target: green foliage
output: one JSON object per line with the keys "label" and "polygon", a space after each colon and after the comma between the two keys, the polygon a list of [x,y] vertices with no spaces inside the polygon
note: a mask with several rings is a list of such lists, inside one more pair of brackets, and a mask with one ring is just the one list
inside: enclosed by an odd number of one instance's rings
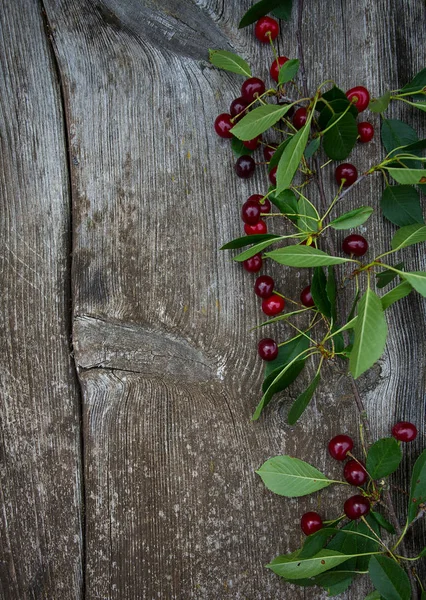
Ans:
{"label": "green foliage", "polygon": [[[396,272],[392,269],[387,269],[383,271],[376,274],[376,280],[377,278],[376,284],[377,288],[382,288],[386,286],[394,280],[398,276],[398,272]],[[393,268],[397,270],[402,270],[404,266],[404,263],[399,263]]]}
{"label": "green foliage", "polygon": [[418,191],[410,185],[398,185],[396,186],[386,186],[381,198],[381,208],[385,217],[394,224],[402,227],[408,225],[416,223],[424,223],[422,209],[420,205],[420,199]]}
{"label": "green foliage", "polygon": [[345,114],[342,113],[334,115],[330,120],[327,126],[329,129],[324,133],[323,140],[323,149],[329,158],[335,160],[342,160],[348,157],[356,142],[358,135],[358,128],[354,116],[348,112]]}
{"label": "green foliage", "polygon": [[375,98],[371,100],[369,106],[369,110],[376,113],[381,113],[385,111],[388,107],[391,100],[391,93],[392,92],[388,91],[379,98]]}
{"label": "green foliage", "polygon": [[296,245],[292,245],[266,253],[265,256],[270,258],[280,264],[295,267],[307,267],[326,266],[350,262],[352,260],[340,257],[331,256],[325,252],[318,249],[307,246]]}
{"label": "green foliage", "polygon": [[318,372],[311,383],[305,391],[300,394],[293,404],[289,412],[288,417],[288,422],[290,425],[294,425],[303,413],[306,408],[311,400],[319,383],[320,379],[320,375]]}
{"label": "green foliage", "polygon": [[287,113],[291,106],[291,105],[280,106],[268,104],[266,104],[252,110],[239,121],[231,130],[232,134],[241,140],[246,141],[253,139],[267,130],[277,122]]}
{"label": "green foliage", "polygon": [[410,486],[410,494],[408,504],[407,524],[411,523],[416,517],[419,511],[420,505],[424,504],[426,500],[426,450],[424,450],[418,458],[413,468]]}
{"label": "green foliage", "polygon": [[409,295],[413,289],[411,285],[408,281],[403,281],[398,285],[381,297],[381,302],[384,311],[396,302]]}
{"label": "green foliage", "polygon": [[278,76],[278,84],[281,85],[290,81],[294,79],[299,69],[300,63],[299,59],[290,59],[283,64],[280,68]]}
{"label": "green foliage", "polygon": [[244,236],[235,239],[223,245],[220,249],[223,250],[232,249],[236,249],[252,244],[257,244],[264,241],[269,240],[273,241],[281,239],[282,236],[277,235],[273,234],[255,234],[248,236]]}
{"label": "green foliage", "polygon": [[330,300],[327,293],[327,279],[325,275],[322,267],[317,267],[314,269],[314,273],[311,284],[311,288],[310,290],[316,307],[322,314],[328,318],[331,318],[331,305]]}
{"label": "green foliage", "polygon": [[374,208],[363,206],[356,209],[349,211],[330,221],[329,226],[336,230],[344,230],[353,228],[361,225],[366,222],[371,215],[374,211]]}
{"label": "green foliage", "polygon": [[240,140],[234,136],[231,140],[231,147],[233,151],[237,157],[245,155],[251,155],[254,151],[247,148],[244,144],[242,140]]}
{"label": "green foliage", "polygon": [[277,184],[277,192],[279,193],[290,186],[297,171],[309,138],[312,113],[305,124],[290,140],[286,146],[279,161],[276,174]]}
{"label": "green foliage", "polygon": [[408,225],[399,229],[392,238],[391,245],[393,251],[401,250],[403,248],[422,242],[426,241],[426,225],[422,224],[411,224],[413,225]]}
{"label": "green foliage", "polygon": [[209,49],[209,59],[212,64],[218,68],[242,75],[246,77],[251,77],[251,70],[247,62],[239,56],[231,52],[223,50],[217,50]]}
{"label": "green foliage", "polygon": [[387,600],[408,600],[411,596],[411,586],[406,572],[401,568],[397,562],[383,555],[371,556],[368,569],[370,577],[377,591]]}
{"label": "green foliage", "polygon": [[388,153],[397,148],[399,148],[418,141],[418,135],[412,127],[402,121],[395,119],[382,119],[381,138],[383,145]]}
{"label": "green foliage", "polygon": [[423,90],[423,93],[426,93],[424,89],[426,85],[426,68],[423,68],[413,79],[400,90],[400,92],[405,93],[415,93],[419,91]]}
{"label": "green foliage", "polygon": [[299,497],[313,493],[331,485],[334,481],[329,479],[317,469],[308,463],[294,457],[284,455],[274,457],[267,460],[259,469],[256,473],[260,475],[265,486],[271,491],[281,496],[292,497]]}
{"label": "green foliage", "polygon": [[386,477],[395,471],[398,467],[402,459],[402,452],[400,446],[395,438],[381,438],[371,446],[368,452],[366,464],[366,468],[368,472],[373,479],[380,479]]}
{"label": "green foliage", "polygon": [[272,12],[277,18],[288,20],[290,18],[292,6],[292,0],[262,0],[252,6],[243,16],[238,27],[240,29],[248,26],[254,23],[262,17]]}

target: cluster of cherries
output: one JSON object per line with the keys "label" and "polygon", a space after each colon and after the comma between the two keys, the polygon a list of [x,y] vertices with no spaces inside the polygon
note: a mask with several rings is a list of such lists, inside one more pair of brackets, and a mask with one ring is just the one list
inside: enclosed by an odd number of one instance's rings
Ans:
{"label": "cluster of cherries", "polygon": [[[352,458],[344,465],[343,475],[346,481],[350,484],[358,487],[363,486],[369,477],[364,464],[350,455],[354,445],[352,438],[344,434],[340,434],[332,438],[327,446],[330,454],[335,460],[342,461],[349,455]],[[368,514],[371,507],[371,503],[367,495],[356,494],[352,496],[345,501],[343,510],[347,518],[351,520],[356,520]],[[400,442],[412,442],[417,436],[417,429],[415,425],[406,421],[402,421],[395,424],[392,429],[392,436]],[[324,523],[320,515],[317,512],[311,511],[303,514],[300,522],[302,530],[307,536],[323,528]]]}
{"label": "cluster of cherries", "polygon": [[[255,77],[250,77],[242,84],[241,95],[232,101],[229,112],[220,114],[215,120],[214,129],[221,138],[232,138],[231,129],[249,110],[259,97],[265,94],[266,88],[264,81]],[[253,194],[244,203],[241,210],[241,215],[246,235],[266,234],[268,230],[264,217],[271,213],[271,203],[267,197],[260,194]],[[285,300],[278,292],[274,291],[275,284],[270,276],[261,276],[256,279],[254,288],[256,293],[262,300],[262,311],[268,316],[275,316],[284,310]],[[261,43],[269,43],[279,35],[279,22],[265,15],[255,24],[255,36]],[[368,251],[368,241],[360,234],[352,234],[343,239],[342,250],[348,255],[360,257]],[[335,178],[338,185],[343,188],[354,184],[358,177],[357,167],[349,163],[341,163],[335,170]],[[355,106],[359,113],[367,109],[370,99],[369,91],[364,86],[356,86],[346,92],[346,96]],[[236,174],[244,179],[253,176],[256,165],[254,159],[248,154],[239,157],[235,165]],[[242,142],[251,152],[262,144],[265,162],[269,163],[277,147],[273,144],[263,142],[261,134],[252,140]],[[259,341],[258,352],[261,358],[268,361],[274,360],[278,354],[278,344],[270,338]],[[290,110],[286,116],[292,118],[293,127],[298,130],[305,124],[308,116],[307,109],[303,106],[295,110]],[[243,268],[249,272],[257,273],[261,270],[263,262],[262,255],[258,253],[243,262]],[[358,138],[361,143],[369,142],[374,136],[373,126],[367,122],[358,123]],[[271,78],[278,83],[279,70],[289,59],[284,56],[276,56],[269,70]],[[306,286],[300,293],[300,303],[309,309],[315,306],[310,287]],[[269,181],[276,186],[276,166],[269,173]],[[280,93],[276,93],[277,102],[281,101]]]}

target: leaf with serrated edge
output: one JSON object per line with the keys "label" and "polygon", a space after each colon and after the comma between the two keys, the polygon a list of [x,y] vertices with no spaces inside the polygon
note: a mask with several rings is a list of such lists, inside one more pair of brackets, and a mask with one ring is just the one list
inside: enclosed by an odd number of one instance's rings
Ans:
{"label": "leaf with serrated edge", "polygon": [[390,102],[391,98],[391,93],[392,92],[388,91],[380,97],[372,99],[369,104],[369,110],[373,112],[379,113],[384,112],[387,108]]}
{"label": "leaf with serrated edge", "polygon": [[401,277],[402,277],[419,293],[426,298],[426,272],[416,271],[417,272],[400,273]]}
{"label": "leaf with serrated edge", "polygon": [[300,267],[306,267],[325,266],[350,262],[357,262],[350,259],[328,255],[328,254],[318,249],[307,246],[299,245],[292,245],[266,253],[265,256],[272,259],[276,262],[287,266]]}
{"label": "leaf with serrated edge", "polygon": [[276,242],[281,240],[286,239],[287,236],[276,239],[263,241],[242,252],[242,253],[235,257],[234,258],[235,261],[240,262],[244,261],[251,257],[260,252],[265,248]]}
{"label": "leaf with serrated edge", "polygon": [[395,168],[387,167],[385,168],[394,180],[403,185],[414,185],[419,183],[422,178],[426,177],[426,169]]}
{"label": "leaf with serrated edge", "polygon": [[359,302],[358,315],[354,328],[355,340],[351,353],[349,363],[350,371],[355,379],[372,366],[380,357],[384,350],[387,334],[387,326],[380,298],[370,289],[367,290]]}
{"label": "leaf with serrated edge", "polygon": [[317,469],[308,463],[297,458],[286,455],[271,457],[255,472],[262,478],[263,482],[268,489],[276,494],[287,497],[299,497],[313,493],[331,485],[334,481],[329,479]]}
{"label": "leaf with serrated edge", "polygon": [[311,112],[304,126],[293,136],[283,152],[278,164],[276,175],[277,185],[277,193],[279,193],[290,186],[294,176],[298,168],[304,152],[309,136],[313,112]]}
{"label": "leaf with serrated edge", "polygon": [[280,67],[278,75],[278,84],[280,85],[288,82],[292,80],[296,75],[298,71],[300,63],[299,59],[292,59],[287,61]]}
{"label": "leaf with serrated edge", "polygon": [[215,66],[222,69],[248,77],[251,77],[251,71],[247,62],[236,54],[225,50],[217,50],[209,49],[209,58],[211,63]]}
{"label": "leaf with serrated edge", "polygon": [[415,130],[411,126],[397,119],[382,119],[381,136],[382,142],[387,152],[390,152],[396,148],[410,144],[418,141],[418,136]]}
{"label": "leaf with serrated edge", "polygon": [[320,146],[321,140],[320,136],[310,141],[304,152],[305,158],[309,158],[313,156],[316,153]]}
{"label": "leaf with serrated edge", "polygon": [[305,358],[296,357],[281,370],[273,380],[263,395],[252,417],[252,422],[258,419],[262,411],[270,402],[274,394],[284,390],[295,380],[303,369],[305,362]]}
{"label": "leaf with serrated edge", "polygon": [[413,289],[411,285],[408,281],[404,281],[398,285],[388,292],[381,297],[381,302],[384,311],[388,308],[393,304],[403,298],[407,296],[411,293]]}
{"label": "leaf with serrated edge", "polygon": [[426,450],[424,450],[417,459],[415,463],[412,471],[410,487],[410,494],[408,504],[407,523],[410,524],[416,517],[418,513],[420,504],[424,504],[426,500]]}
{"label": "leaf with serrated edge", "polygon": [[417,224],[408,225],[400,228],[395,234],[392,239],[391,244],[392,250],[396,251],[411,245],[426,241],[426,224]]}
{"label": "leaf with serrated edge", "polygon": [[[395,271],[390,269],[388,269],[376,274],[376,284],[377,288],[383,288],[394,280],[398,275]],[[404,263],[402,262],[397,264],[394,268],[401,271],[404,267]]]}
{"label": "leaf with serrated edge", "polygon": [[[347,538],[347,545],[353,549],[353,544],[358,540],[367,541],[369,540],[377,544],[377,540],[370,535],[366,535],[349,529],[337,528],[330,527],[328,526],[308,536],[307,537],[299,554],[299,558],[309,558],[317,554],[324,546],[327,541],[332,535],[339,534],[339,536]],[[342,552],[342,549],[337,550]]]}
{"label": "leaf with serrated edge", "polygon": [[386,477],[395,471],[398,467],[402,459],[402,451],[396,439],[392,437],[380,439],[371,446],[368,452],[366,463],[366,467],[367,471],[373,479],[378,479]]}
{"label": "leaf with serrated edge", "polygon": [[369,575],[375,587],[386,600],[407,600],[411,597],[411,585],[407,574],[396,561],[383,555],[372,556],[369,563]]}
{"label": "leaf with serrated edge", "polygon": [[[310,344],[309,337],[299,334],[286,342],[279,346],[278,355],[273,361],[266,361],[264,376],[264,381],[262,385],[262,391],[265,392],[282,369],[286,365],[296,358],[297,358],[300,353],[308,349]],[[273,318],[267,322],[274,322]]]}
{"label": "leaf with serrated edge", "polygon": [[315,377],[307,389],[301,394],[298,397],[293,404],[289,412],[287,421],[290,425],[294,425],[300,417],[308,405],[312,398],[320,380],[320,375],[318,372]]}
{"label": "leaf with serrated edge", "polygon": [[392,534],[395,534],[395,529],[393,525],[380,513],[370,510],[370,515],[375,519],[377,523],[387,531]]}
{"label": "leaf with serrated edge", "polygon": [[[320,218],[318,212],[315,207],[308,199],[301,195],[298,200],[298,211],[297,226],[301,231],[306,233],[314,232],[318,231],[318,222]],[[290,190],[284,190],[283,194]]]}
{"label": "leaf with serrated edge", "polygon": [[251,140],[263,133],[271,127],[285,115],[291,107],[291,105],[280,106],[267,104],[254,109],[246,115],[231,129],[231,133],[239,139],[245,141]]}
{"label": "leaf with serrated edge", "polygon": [[323,149],[329,158],[335,160],[343,160],[349,155],[355,144],[358,136],[358,130],[354,115],[347,113],[342,116],[342,114],[335,114],[330,120],[327,125],[327,130],[323,136]]}
{"label": "leaf with serrated edge", "polygon": [[353,228],[363,224],[370,217],[374,210],[373,208],[364,206],[343,214],[338,217],[330,222],[329,226],[337,230],[341,230]]}
{"label": "leaf with serrated edge", "polygon": [[315,267],[310,288],[311,294],[316,307],[322,314],[328,318],[331,318],[331,306],[326,290],[327,284],[327,280],[322,267]]}
{"label": "leaf with serrated edge", "polygon": [[426,85],[426,68],[423,68],[420,72],[416,74],[414,78],[399,91],[404,92],[402,93],[421,91]]}

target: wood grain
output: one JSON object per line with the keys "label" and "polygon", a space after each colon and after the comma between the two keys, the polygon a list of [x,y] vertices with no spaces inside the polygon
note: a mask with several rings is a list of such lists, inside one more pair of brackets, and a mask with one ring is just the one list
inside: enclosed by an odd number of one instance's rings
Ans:
{"label": "wood grain", "polygon": [[0,55],[0,195],[1,199],[0,238],[1,307],[0,312],[0,351],[2,358],[0,370],[0,515],[0,597],[5,600],[48,599],[80,599],[82,595],[83,545],[82,526],[79,402],[78,388],[70,352],[70,301],[69,278],[70,200],[66,159],[65,137],[59,87],[39,5],[29,0],[17,3],[4,1],[0,7],[1,48]]}

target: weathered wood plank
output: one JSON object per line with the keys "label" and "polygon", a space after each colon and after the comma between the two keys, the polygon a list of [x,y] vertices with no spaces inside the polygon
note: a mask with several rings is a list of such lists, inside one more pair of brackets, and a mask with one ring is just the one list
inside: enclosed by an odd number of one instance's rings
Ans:
{"label": "weathered wood plank", "polygon": [[70,203],[64,131],[59,88],[38,2],[24,0],[18,3],[2,2],[0,8],[1,49],[0,54],[0,194],[1,199],[0,238],[1,307],[0,312],[0,351],[2,358],[0,370],[0,503],[0,597],[8,600],[41,599],[80,599],[82,590],[83,539],[82,535],[79,403],[78,387],[70,354],[70,312],[69,267]]}
{"label": "weathered wood plank", "polygon": [[[264,600],[291,593],[291,598],[320,598],[318,590],[289,589],[261,566],[277,553],[292,550],[300,541],[298,523],[301,513],[320,504],[332,511],[327,495],[287,502],[264,491],[253,471],[269,456],[280,453],[295,454],[338,476],[340,467],[327,460],[326,440],[343,429],[355,435],[357,416],[350,387],[329,368],[326,383],[306,418],[293,429],[285,425],[285,412],[276,403],[258,424],[248,422],[260,390],[261,370],[255,354],[256,338],[248,329],[262,320],[257,301],[250,291],[253,279],[216,248],[241,233],[237,211],[247,196],[265,189],[264,172],[259,168],[253,180],[244,183],[235,177],[230,151],[212,132],[213,119],[239,94],[240,78],[211,69],[204,61],[209,45],[219,40],[254,60],[256,74],[265,77],[271,61],[270,49],[254,42],[250,33],[235,28],[248,3],[160,3],[109,0],[96,6],[86,0],[45,2],[67,100],[75,220],[73,256],[74,340],[83,388],[87,506],[87,598],[246,598]],[[363,82],[378,94],[383,86],[402,84],[422,65],[416,49],[423,38],[424,7],[413,1],[402,12],[396,4],[364,0],[354,7],[348,3],[308,5],[303,20],[303,37],[310,85],[333,76],[345,89]],[[424,365],[423,339],[414,319],[405,338],[393,332],[389,344],[398,350],[393,363],[386,354],[379,366],[359,383],[378,435],[387,432],[395,414],[413,418],[423,414],[414,396],[424,393],[422,381],[417,391],[407,383],[416,375],[415,363]],[[297,297],[310,278],[274,267],[270,271],[289,296]],[[346,207],[356,206],[368,195],[377,204],[381,182],[372,179],[358,188]],[[284,27],[278,52],[296,57],[295,19]],[[399,324],[404,310],[424,311],[424,303],[411,298],[392,313]],[[360,171],[367,167],[378,145],[357,150]],[[402,389],[413,402],[413,412],[403,412],[396,400]],[[346,594],[346,598],[363,598],[369,586],[359,584]],[[370,239],[375,250],[383,248],[385,237],[378,233]],[[181,365],[185,347],[192,363],[202,362],[202,368]],[[335,194],[331,167],[326,173],[327,193]],[[148,335],[150,357],[142,356]],[[377,215],[374,230],[383,228]],[[423,258],[412,253],[413,265]],[[300,387],[286,396],[293,398]]]}

